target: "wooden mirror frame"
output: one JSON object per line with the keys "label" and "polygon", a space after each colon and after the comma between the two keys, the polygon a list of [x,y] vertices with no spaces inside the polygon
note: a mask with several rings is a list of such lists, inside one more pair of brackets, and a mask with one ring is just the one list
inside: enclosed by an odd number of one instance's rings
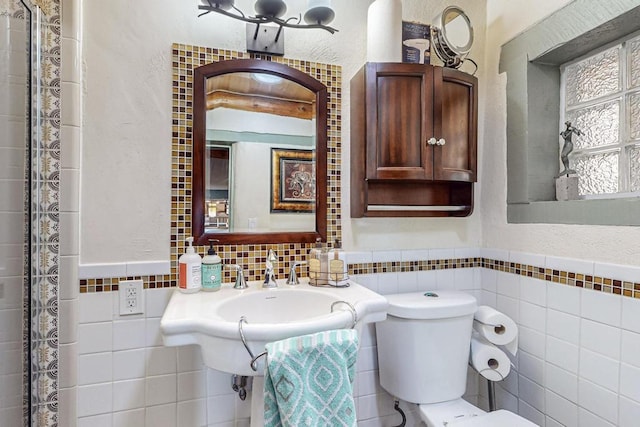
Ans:
{"label": "wooden mirror frame", "polygon": [[[192,178],[192,205],[191,214],[192,234],[197,245],[208,245],[208,239],[217,239],[220,244],[302,243],[316,242],[317,237],[326,242],[327,232],[327,121],[328,117],[327,102],[328,91],[325,85],[307,74],[286,65],[265,60],[247,59],[238,59],[212,63],[193,69],[193,146],[192,159],[193,163]],[[315,231],[303,232],[255,232],[205,233],[204,196],[205,190],[206,110],[206,82],[208,78],[235,72],[257,72],[271,74],[297,83],[315,93],[316,97],[316,145],[315,150],[316,172]]]}

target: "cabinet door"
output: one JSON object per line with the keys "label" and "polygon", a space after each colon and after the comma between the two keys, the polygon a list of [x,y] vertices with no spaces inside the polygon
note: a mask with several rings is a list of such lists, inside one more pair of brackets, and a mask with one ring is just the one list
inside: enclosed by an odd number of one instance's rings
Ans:
{"label": "cabinet door", "polygon": [[434,179],[445,181],[463,181],[476,182],[477,159],[477,78],[456,70],[438,67],[434,72],[434,94],[435,100],[434,133],[438,144],[434,146]]}
{"label": "cabinet door", "polygon": [[366,74],[367,141],[366,148],[366,179],[433,179],[433,153],[426,141],[432,136],[433,122],[433,68],[417,64],[376,63],[367,65]]}

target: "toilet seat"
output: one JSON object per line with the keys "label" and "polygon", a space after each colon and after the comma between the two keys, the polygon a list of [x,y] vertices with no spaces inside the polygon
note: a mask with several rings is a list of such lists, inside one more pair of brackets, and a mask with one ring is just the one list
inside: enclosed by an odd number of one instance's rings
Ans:
{"label": "toilet seat", "polygon": [[487,413],[461,398],[455,400],[433,404],[422,404],[418,406],[421,418],[429,427],[537,427],[537,425],[514,413],[504,410],[499,410]]}
{"label": "toilet seat", "polygon": [[462,419],[450,422],[446,426],[459,427],[537,427],[537,425],[522,417],[506,410],[498,410],[496,411]]}

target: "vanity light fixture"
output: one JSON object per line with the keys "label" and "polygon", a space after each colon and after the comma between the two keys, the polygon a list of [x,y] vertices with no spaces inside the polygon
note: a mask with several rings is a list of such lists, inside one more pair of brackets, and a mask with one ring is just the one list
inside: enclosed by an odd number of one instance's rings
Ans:
{"label": "vanity light fixture", "polygon": [[[199,17],[211,12],[215,12],[247,23],[247,51],[251,52],[269,54],[279,56],[284,55],[284,27],[300,29],[322,29],[333,34],[339,30],[329,26],[336,14],[331,6],[331,0],[308,0],[308,8],[303,17],[300,15],[282,19],[288,8],[284,0],[256,0],[254,7],[256,16],[248,16],[234,5],[234,0],[201,0],[201,4],[197,8],[204,11]],[[276,24],[274,25],[264,25],[262,24]]]}

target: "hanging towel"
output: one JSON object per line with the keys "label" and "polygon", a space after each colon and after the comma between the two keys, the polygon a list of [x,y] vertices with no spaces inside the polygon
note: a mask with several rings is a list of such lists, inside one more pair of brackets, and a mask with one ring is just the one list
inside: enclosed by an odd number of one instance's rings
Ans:
{"label": "hanging towel", "polygon": [[358,346],[358,338],[356,330],[334,330],[277,341],[266,345],[267,355],[264,380],[265,427],[342,427],[356,427],[356,416],[352,384],[355,377],[355,368]]}

